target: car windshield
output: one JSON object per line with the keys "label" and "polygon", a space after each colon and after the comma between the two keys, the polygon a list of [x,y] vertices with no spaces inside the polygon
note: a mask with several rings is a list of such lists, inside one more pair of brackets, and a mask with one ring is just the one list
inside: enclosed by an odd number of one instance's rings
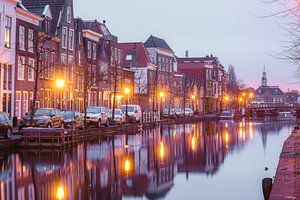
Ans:
{"label": "car windshield", "polygon": [[0,113],[0,121],[4,121],[8,119],[7,118],[5,114],[4,113]]}
{"label": "car windshield", "polygon": [[99,108],[87,108],[87,113],[101,113],[101,109]]}
{"label": "car windshield", "polygon": [[[128,106],[128,112],[134,112],[134,106]],[[126,111],[126,106],[122,106],[121,109],[125,114]]]}
{"label": "car windshield", "polygon": [[121,115],[121,110],[115,110],[115,115]]}
{"label": "car windshield", "polygon": [[73,118],[75,114],[75,112],[71,111],[63,111],[62,114],[64,118]]}
{"label": "car windshield", "polygon": [[224,111],[220,114],[223,116],[231,116],[232,114],[232,112],[230,111]]}
{"label": "car windshield", "polygon": [[37,109],[35,113],[35,115],[39,115],[50,116],[51,114],[51,110],[49,109]]}

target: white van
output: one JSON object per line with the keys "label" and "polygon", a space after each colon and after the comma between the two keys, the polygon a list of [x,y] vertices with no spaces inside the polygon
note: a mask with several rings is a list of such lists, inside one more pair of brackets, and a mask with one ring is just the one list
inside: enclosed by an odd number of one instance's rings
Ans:
{"label": "white van", "polygon": [[[141,107],[138,105],[128,105],[128,122],[133,122],[133,123],[137,122],[141,122],[142,116]],[[122,112],[126,115],[126,105],[122,105],[121,108]]]}

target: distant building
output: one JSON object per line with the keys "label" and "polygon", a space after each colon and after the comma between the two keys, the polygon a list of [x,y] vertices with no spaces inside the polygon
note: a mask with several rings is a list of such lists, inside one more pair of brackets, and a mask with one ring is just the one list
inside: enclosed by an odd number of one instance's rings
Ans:
{"label": "distant building", "polygon": [[261,86],[255,91],[256,101],[259,102],[267,104],[278,104],[285,103],[285,95],[281,89],[280,90],[279,86],[268,86],[267,81],[267,74],[265,70],[266,69],[264,69],[261,82]]}
{"label": "distant building", "polygon": [[285,102],[291,104],[297,104],[297,102],[299,95],[296,91],[292,91],[290,92],[286,92],[285,95]]}

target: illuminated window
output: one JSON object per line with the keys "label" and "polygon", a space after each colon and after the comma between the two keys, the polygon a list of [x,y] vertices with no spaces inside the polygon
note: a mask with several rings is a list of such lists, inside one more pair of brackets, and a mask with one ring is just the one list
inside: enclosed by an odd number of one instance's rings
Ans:
{"label": "illuminated window", "polygon": [[12,18],[8,16],[5,16],[5,47],[7,48],[11,48],[11,30],[12,22]]}

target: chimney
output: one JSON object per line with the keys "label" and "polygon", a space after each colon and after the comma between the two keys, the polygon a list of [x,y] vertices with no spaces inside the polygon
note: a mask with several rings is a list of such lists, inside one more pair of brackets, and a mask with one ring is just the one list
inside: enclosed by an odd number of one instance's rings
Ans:
{"label": "chimney", "polygon": [[185,52],[185,57],[188,58],[189,56],[189,51],[187,49]]}

